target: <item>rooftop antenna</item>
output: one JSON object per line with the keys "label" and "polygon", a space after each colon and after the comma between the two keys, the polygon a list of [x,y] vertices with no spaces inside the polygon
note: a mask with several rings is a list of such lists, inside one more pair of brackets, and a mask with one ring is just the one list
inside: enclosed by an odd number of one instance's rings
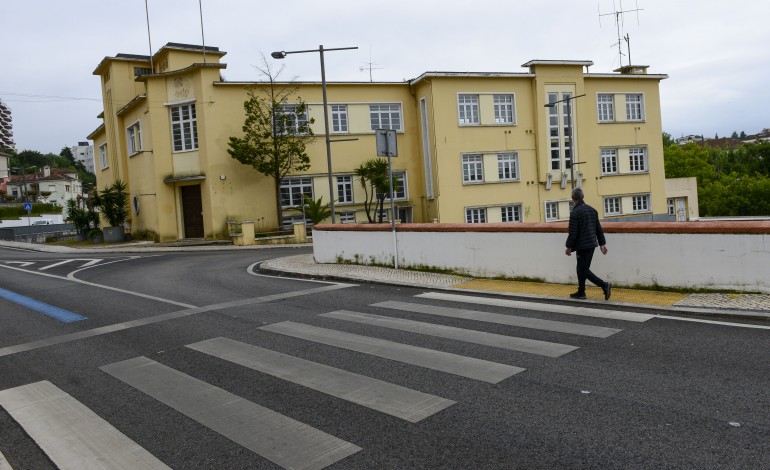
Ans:
{"label": "rooftop antenna", "polygon": [[206,51],[205,40],[203,22],[202,4],[202,0],[199,0],[199,10],[200,14],[201,32],[202,39],[203,53],[203,63],[206,64]]}
{"label": "rooftop antenna", "polygon": [[628,65],[631,65],[630,52],[630,38],[628,34],[624,36],[622,33],[622,29],[624,25],[624,16],[626,13],[637,12],[637,24],[639,24],[638,12],[644,10],[637,7],[639,6],[637,1],[635,9],[624,10],[622,4],[622,0],[619,1],[619,9],[615,6],[615,1],[613,0],[613,11],[609,13],[601,13],[600,8],[598,8],[600,26],[601,28],[601,16],[615,16],[615,20],[617,35],[617,43],[613,44],[612,47],[618,46],[619,64],[621,68],[623,65],[622,56],[624,55],[622,51],[622,43],[625,39],[628,49],[628,58],[629,62]]}
{"label": "rooftop antenna", "polygon": [[145,0],[146,17],[148,37],[149,49],[149,56],[152,73],[156,73],[154,71],[154,66],[152,61],[153,53],[151,42],[150,26],[149,17],[148,3],[147,0]]}
{"label": "rooftop antenna", "polygon": [[371,46],[370,48],[370,57],[369,62],[364,63],[364,65],[360,67],[359,66],[359,71],[364,72],[362,71],[368,70],[369,72],[370,82],[373,82],[373,78],[372,73],[373,70],[378,70],[383,69],[379,67],[375,67],[376,63],[372,61],[371,54]]}

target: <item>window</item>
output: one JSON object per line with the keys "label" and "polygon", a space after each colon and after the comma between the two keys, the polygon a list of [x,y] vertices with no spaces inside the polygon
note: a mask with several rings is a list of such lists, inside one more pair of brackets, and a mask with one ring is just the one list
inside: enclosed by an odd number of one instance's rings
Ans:
{"label": "window", "polygon": [[597,94],[597,110],[598,118],[599,122],[610,122],[615,120],[614,115],[614,94]]}
{"label": "window", "polygon": [[370,112],[371,130],[384,129],[401,130],[401,112],[399,104],[381,104],[377,105],[370,105]]}
{"label": "window", "polygon": [[140,122],[138,121],[127,128],[127,140],[128,154],[131,155],[138,153],[142,150],[141,133],[141,129]]}
{"label": "window", "polygon": [[134,77],[138,77],[142,75],[149,75],[153,72],[152,68],[142,67],[134,67]]}
{"label": "window", "polygon": [[572,164],[572,155],[571,134],[572,136],[571,121],[573,112],[571,99],[572,93],[561,93],[562,104],[562,108],[564,151],[564,157],[565,169],[570,169]]}
{"label": "window", "polygon": [[281,195],[281,203],[283,207],[297,207],[305,204],[304,195],[313,198],[312,185],[312,178],[294,178],[286,178],[282,180],[280,189]]}
{"label": "window", "polygon": [[277,107],[274,114],[275,126],[275,133],[279,135],[282,134],[307,134],[309,130],[308,123],[307,109],[305,105],[301,104],[284,104]]}
{"label": "window", "polygon": [[339,133],[344,133],[348,132],[348,126],[347,105],[331,105],[332,119],[332,132]]}
{"label": "window", "polygon": [[478,95],[459,94],[458,97],[458,103],[459,125],[474,125],[480,123],[479,118]]}
{"label": "window", "polygon": [[640,121],[644,119],[643,108],[643,103],[642,94],[626,94],[626,116],[627,120],[632,121]]}
{"label": "window", "polygon": [[65,185],[65,192],[71,192],[71,185]]}
{"label": "window", "polygon": [[463,183],[483,182],[483,164],[481,155],[465,155],[462,157],[463,179]]}
{"label": "window", "polygon": [[194,150],[198,148],[196,116],[195,103],[185,104],[186,105],[173,106],[170,108],[172,128],[173,147],[175,152]]}
{"label": "window", "polygon": [[282,225],[281,225],[283,229],[291,229],[294,224],[303,222],[307,225],[311,223],[311,221],[300,213],[300,214],[283,215],[282,218]]}
{"label": "window", "polygon": [[605,215],[616,215],[621,213],[620,206],[620,197],[604,197],[604,211]]}
{"label": "window", "polygon": [[107,144],[108,143],[105,143],[101,145],[100,144],[99,149],[100,161],[101,169],[105,169],[108,168]]}
{"label": "window", "polygon": [[617,153],[617,149],[601,149],[601,164],[602,174],[618,174]]}
{"label": "window", "polygon": [[648,194],[646,195],[638,195],[632,197],[632,208],[634,212],[646,212],[650,210],[649,205],[650,195]]}
{"label": "window", "polygon": [[668,198],[667,200],[668,212],[667,210],[668,215],[675,215],[675,202],[674,198]]}
{"label": "window", "polygon": [[502,222],[522,222],[521,212],[521,205],[513,205],[509,206],[505,206],[501,207],[502,218]]}
{"label": "window", "polygon": [[340,212],[337,214],[339,222],[342,223],[354,223],[356,222],[355,213],[354,211],[346,211],[344,212]]}
{"label": "window", "polygon": [[553,221],[559,219],[558,202],[545,202],[545,217],[546,221]]}
{"label": "window", "polygon": [[514,123],[513,108],[513,95],[494,95],[493,99],[494,107],[495,123],[501,124]]}
{"label": "window", "polygon": [[[394,200],[406,199],[406,177],[404,171],[393,171],[393,178],[395,179],[394,196]],[[386,200],[390,200],[389,195],[386,195]]]}
{"label": "window", "polygon": [[648,171],[647,165],[647,161],[645,148],[629,148],[630,170],[632,172],[644,172]]}
{"label": "window", "polygon": [[518,170],[518,153],[507,153],[505,154],[498,154],[498,176],[500,181],[510,181],[519,179]]}
{"label": "window", "polygon": [[345,176],[337,176],[337,199],[339,203],[353,203],[353,189],[352,176],[347,175]]}
{"label": "window", "polygon": [[486,223],[487,220],[486,215],[486,208],[474,208],[472,209],[466,209],[466,223]]}
{"label": "window", "polygon": [[[561,149],[560,140],[558,106],[552,106],[548,108],[549,110],[549,140],[550,150],[551,170],[560,170]],[[558,93],[548,93],[548,101],[550,105],[558,100]]]}

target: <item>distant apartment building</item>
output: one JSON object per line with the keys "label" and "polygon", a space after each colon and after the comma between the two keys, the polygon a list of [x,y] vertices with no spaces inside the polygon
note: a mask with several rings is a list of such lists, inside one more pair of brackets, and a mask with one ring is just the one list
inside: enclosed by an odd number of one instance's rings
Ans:
{"label": "distant apartment building", "polygon": [[12,117],[10,108],[0,99],[0,150],[7,149],[15,149],[15,143],[13,137]]}
{"label": "distant apartment building", "polygon": [[72,154],[75,160],[81,162],[89,173],[95,173],[94,152],[93,146],[87,141],[83,141],[70,148]]}
{"label": "distant apartment building", "polygon": [[[227,155],[229,136],[241,136],[248,89],[263,92],[266,82],[225,82],[219,73],[227,66],[219,60],[226,54],[215,47],[197,46],[169,43],[152,56],[124,54],[104,58],[93,72],[101,78],[104,122],[87,137],[94,142],[98,188],[120,179],[127,182],[132,202],[131,231],[155,231],[162,240],[223,236],[228,218],[262,221],[266,228],[304,219],[300,208],[305,195],[327,202],[334,197],[337,222],[365,222],[364,191],[354,172],[363,162],[376,156],[375,129],[396,130],[399,154],[392,161],[398,183],[394,215],[386,203],[386,217],[408,222],[482,223],[563,221],[569,219],[571,186],[579,186],[604,220],[672,220],[665,191],[659,85],[666,75],[647,73],[647,66],[627,66],[610,73],[587,73],[592,61],[536,60],[525,63],[520,73],[428,72],[405,82],[328,82],[328,109],[330,138],[351,140],[332,144],[332,173],[330,182],[324,135],[324,109],[320,82],[277,83],[278,86],[296,86],[308,109],[294,119],[312,121],[311,128],[318,139],[307,147],[312,162],[308,170],[285,177],[277,189],[273,181]],[[277,221],[276,198],[280,198],[285,217]],[[293,101],[283,105],[283,112],[296,114]]]}

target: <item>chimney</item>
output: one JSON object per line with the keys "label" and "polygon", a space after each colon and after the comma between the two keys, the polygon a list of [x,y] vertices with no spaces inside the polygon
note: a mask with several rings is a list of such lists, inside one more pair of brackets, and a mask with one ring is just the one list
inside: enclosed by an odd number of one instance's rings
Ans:
{"label": "chimney", "polygon": [[43,175],[44,177],[48,177],[51,175],[51,171],[50,166],[45,166],[43,170]]}

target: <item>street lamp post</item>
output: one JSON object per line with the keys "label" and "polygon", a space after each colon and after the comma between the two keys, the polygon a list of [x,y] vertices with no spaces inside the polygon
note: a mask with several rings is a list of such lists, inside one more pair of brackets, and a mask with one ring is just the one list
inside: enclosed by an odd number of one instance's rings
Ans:
{"label": "street lamp post", "polygon": [[569,139],[570,165],[571,189],[575,189],[574,165],[581,163],[575,161],[573,138],[573,127],[571,107],[571,102],[575,99],[585,96],[583,93],[582,95],[572,96],[546,104],[545,107],[551,108],[562,102],[566,102],[567,106],[567,115]]}
{"label": "street lamp post", "polygon": [[[319,49],[291,51],[280,51],[272,52],[271,56],[276,59],[284,59],[288,54],[307,53],[318,52],[320,56],[321,76],[324,117],[326,151],[327,155],[328,180],[330,195],[331,224],[334,224],[336,220],[334,202],[334,189],[332,165],[331,152],[331,142],[329,129],[328,106],[325,74],[324,51],[332,51],[358,49],[358,47],[328,48],[324,49],[323,45],[319,45]],[[357,139],[339,139],[335,141],[355,140]]]}

